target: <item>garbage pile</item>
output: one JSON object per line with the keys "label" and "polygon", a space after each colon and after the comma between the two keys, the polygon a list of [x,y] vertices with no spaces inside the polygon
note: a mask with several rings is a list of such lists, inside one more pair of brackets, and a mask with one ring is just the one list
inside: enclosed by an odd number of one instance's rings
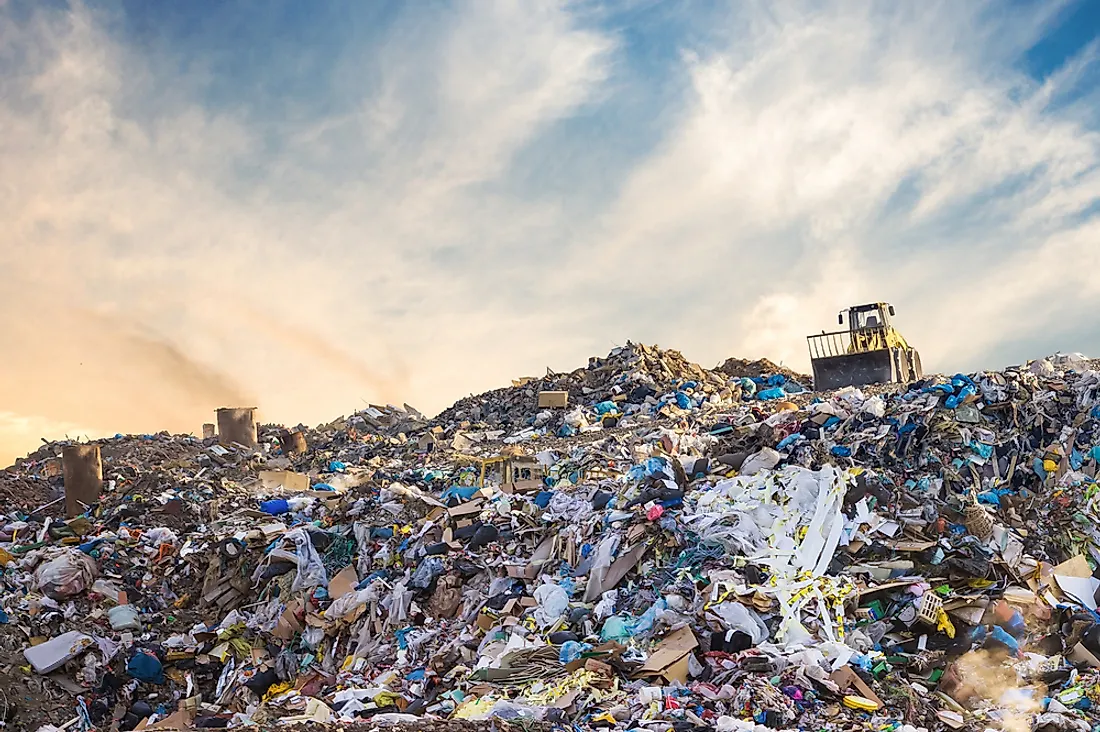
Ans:
{"label": "garbage pile", "polygon": [[[314,429],[262,426],[255,447],[167,434],[103,439],[104,485],[99,500],[74,517],[52,504],[64,487],[54,467],[64,443],[51,443],[0,475],[0,489],[11,494],[0,529],[0,720],[13,729],[184,729],[331,724],[660,730],[1092,730],[1100,721],[1099,510],[1100,364],[1064,355],[1005,370],[816,394],[790,374],[729,375],[700,368],[672,352],[631,344],[575,372],[526,382],[460,402],[433,420],[408,407],[378,406]],[[539,392],[568,392],[546,407]]]}

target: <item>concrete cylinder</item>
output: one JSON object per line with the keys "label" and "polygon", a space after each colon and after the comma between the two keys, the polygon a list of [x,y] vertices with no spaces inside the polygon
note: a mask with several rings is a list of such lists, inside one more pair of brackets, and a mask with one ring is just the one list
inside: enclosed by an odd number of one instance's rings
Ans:
{"label": "concrete cylinder", "polygon": [[255,421],[255,407],[247,408],[221,408],[217,410],[218,439],[221,444],[226,445],[237,443],[250,447],[255,447],[257,443],[257,433]]}
{"label": "concrete cylinder", "polygon": [[84,504],[91,505],[98,501],[103,485],[100,449],[98,445],[72,445],[63,448],[62,463],[66,516],[73,517],[85,512]]}
{"label": "concrete cylinder", "polygon": [[215,424],[209,423],[204,423],[203,426],[203,439],[211,439],[215,437],[217,433]]}
{"label": "concrete cylinder", "polygon": [[283,432],[280,436],[280,444],[282,449],[285,454],[301,454],[306,452],[307,446],[303,432],[297,431]]}

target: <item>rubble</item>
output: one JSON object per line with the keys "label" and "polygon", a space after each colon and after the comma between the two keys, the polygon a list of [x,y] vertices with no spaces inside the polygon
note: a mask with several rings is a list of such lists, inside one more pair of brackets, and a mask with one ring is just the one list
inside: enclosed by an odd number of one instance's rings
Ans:
{"label": "rubble", "polygon": [[630,343],[574,372],[517,380],[513,386],[462,400],[433,419],[408,406],[376,406],[316,428],[258,425],[254,443],[164,434],[101,439],[102,492],[81,516],[66,518],[60,455],[72,442],[49,443],[0,474],[0,721],[14,729],[175,729],[336,724],[368,728],[728,730],[1092,730],[1100,720],[1100,623],[1098,619],[1100,391],[1098,364],[1076,356],[1057,356],[1003,371],[928,378],[915,383],[815,393],[804,376],[732,360],[711,371],[672,351]]}

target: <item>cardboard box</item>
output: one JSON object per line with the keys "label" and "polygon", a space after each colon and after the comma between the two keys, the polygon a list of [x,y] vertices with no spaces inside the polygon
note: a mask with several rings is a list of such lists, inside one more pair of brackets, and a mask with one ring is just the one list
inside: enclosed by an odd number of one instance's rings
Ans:
{"label": "cardboard box", "polygon": [[698,642],[690,627],[686,626],[673,632],[659,643],[643,665],[633,674],[634,678],[656,677],[667,683],[677,682],[686,685],[689,665],[688,655],[698,646]]}
{"label": "cardboard box", "polygon": [[259,476],[264,490],[277,492],[282,491],[295,492],[308,491],[310,487],[310,480],[308,475],[289,471],[260,471]]}
{"label": "cardboard box", "polygon": [[567,407],[568,401],[568,391],[540,391],[538,398],[538,408],[563,408]]}

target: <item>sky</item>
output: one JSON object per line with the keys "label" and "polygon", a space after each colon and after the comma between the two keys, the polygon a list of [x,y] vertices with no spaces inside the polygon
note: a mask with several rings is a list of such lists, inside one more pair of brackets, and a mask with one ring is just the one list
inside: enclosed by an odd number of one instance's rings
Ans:
{"label": "sky", "polygon": [[219,406],[257,406],[262,421],[317,424],[375,403],[409,403],[427,413],[520,376],[575,368],[629,340],[674,348],[707,367],[731,356],[762,357],[807,370],[805,335],[831,329],[847,305],[885,300],[895,304],[898,328],[921,352],[926,372],[994,368],[1063,350],[1100,354],[1100,44],[1100,2],[931,2],[655,0],[322,1],[0,0],[0,419],[0,464],[37,446],[39,439],[158,431],[199,432]]}

